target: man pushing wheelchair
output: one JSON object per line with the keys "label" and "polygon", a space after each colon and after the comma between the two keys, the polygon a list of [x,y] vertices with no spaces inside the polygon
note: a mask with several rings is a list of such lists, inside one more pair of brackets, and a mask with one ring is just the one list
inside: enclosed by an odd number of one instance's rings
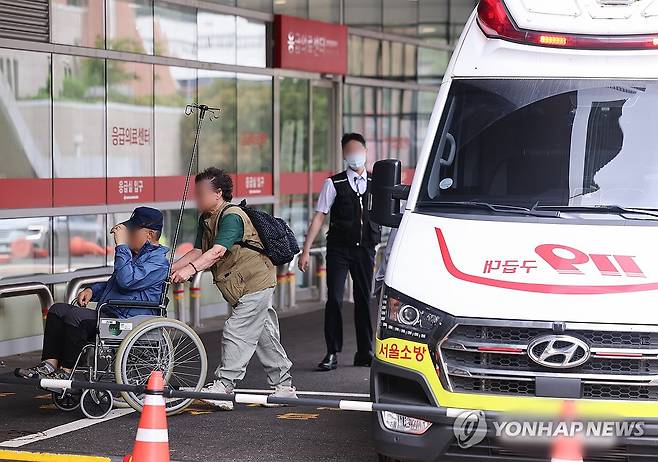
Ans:
{"label": "man pushing wheelchair", "polygon": [[[114,272],[107,282],[98,283],[81,291],[77,296],[78,306],[64,303],[56,303],[49,309],[44,329],[44,337],[41,362],[33,367],[16,369],[14,374],[23,378],[41,378],[68,379],[78,357],[85,346],[94,340],[97,326],[97,311],[87,307],[90,302],[97,302],[98,306],[111,300],[122,300],[160,303],[165,280],[168,274],[167,247],[160,245],[159,241],[163,225],[163,215],[159,210],[147,207],[139,207],[134,210],[130,219],[112,228],[111,232],[115,242]],[[150,308],[106,306],[103,312],[104,317],[127,318],[134,316],[159,314],[158,310]]]}

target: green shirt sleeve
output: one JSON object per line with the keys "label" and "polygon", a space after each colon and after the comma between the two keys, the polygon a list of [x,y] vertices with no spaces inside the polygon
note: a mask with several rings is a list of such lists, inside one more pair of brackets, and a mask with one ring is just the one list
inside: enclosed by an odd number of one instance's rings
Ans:
{"label": "green shirt sleeve", "polygon": [[198,224],[196,237],[194,247],[198,249],[202,249],[203,224],[203,220],[200,216]]}
{"label": "green shirt sleeve", "polygon": [[240,216],[236,214],[228,214],[222,218],[219,224],[217,234],[215,240],[215,244],[220,245],[228,249],[232,247],[238,241],[242,240],[244,233],[244,225]]}

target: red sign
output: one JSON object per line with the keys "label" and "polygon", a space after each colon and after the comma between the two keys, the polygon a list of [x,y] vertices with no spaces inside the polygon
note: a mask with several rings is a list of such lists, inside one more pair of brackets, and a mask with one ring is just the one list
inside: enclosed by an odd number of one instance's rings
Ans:
{"label": "red sign", "polygon": [[107,195],[108,203],[113,204],[128,202],[154,202],[154,177],[128,177],[122,178],[112,177],[107,179]]}
{"label": "red sign", "polygon": [[237,185],[234,189],[238,196],[268,196],[273,194],[272,173],[257,173],[241,173],[237,175]]}
{"label": "red sign", "polygon": [[348,31],[347,26],[282,15],[276,15],[274,24],[275,36],[275,66],[280,68],[343,75],[347,74]]}

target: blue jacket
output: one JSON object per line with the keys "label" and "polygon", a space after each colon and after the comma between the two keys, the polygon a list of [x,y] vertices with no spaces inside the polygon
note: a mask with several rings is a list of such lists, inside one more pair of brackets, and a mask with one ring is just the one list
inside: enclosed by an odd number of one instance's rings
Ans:
{"label": "blue jacket", "polygon": [[[93,293],[91,300],[99,305],[109,300],[130,300],[149,301],[159,303],[161,298],[165,280],[168,274],[168,262],[166,255],[169,249],[163,246],[156,246],[147,242],[135,256],[127,245],[118,245],[115,250],[114,271],[108,282],[94,284],[90,287]],[[106,307],[103,311],[102,316],[124,318],[147,314],[159,314],[158,310],[142,308]]]}

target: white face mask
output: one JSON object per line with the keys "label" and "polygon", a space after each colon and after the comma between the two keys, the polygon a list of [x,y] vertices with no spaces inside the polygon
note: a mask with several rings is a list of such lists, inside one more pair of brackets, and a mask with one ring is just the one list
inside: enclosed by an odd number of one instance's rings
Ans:
{"label": "white face mask", "polygon": [[355,171],[359,169],[364,167],[366,163],[366,154],[364,150],[360,152],[352,153],[347,155],[344,160],[346,166]]}

